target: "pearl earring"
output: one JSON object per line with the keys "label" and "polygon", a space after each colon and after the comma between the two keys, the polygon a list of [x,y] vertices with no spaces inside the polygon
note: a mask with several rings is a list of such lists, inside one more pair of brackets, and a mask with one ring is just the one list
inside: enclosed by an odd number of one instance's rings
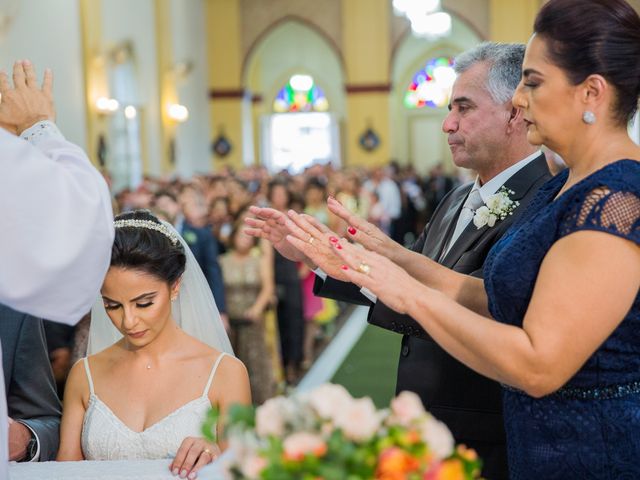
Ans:
{"label": "pearl earring", "polygon": [[593,125],[596,121],[596,117],[594,113],[588,110],[583,113],[583,114],[582,118],[583,122],[589,125]]}

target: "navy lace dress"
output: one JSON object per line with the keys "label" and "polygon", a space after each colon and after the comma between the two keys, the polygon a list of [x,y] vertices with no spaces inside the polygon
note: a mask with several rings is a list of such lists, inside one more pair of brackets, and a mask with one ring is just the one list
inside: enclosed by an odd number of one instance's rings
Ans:
{"label": "navy lace dress", "polygon": [[[504,417],[507,440],[510,477],[514,480],[527,479],[545,480],[554,479],[640,479],[640,291],[630,310],[616,329],[567,384],[553,394],[537,399],[506,385],[503,391]],[[521,326],[531,297],[542,260],[554,242],[576,231],[595,230],[622,237],[640,245],[640,161],[620,160],[603,168],[575,185],[554,200],[567,179],[566,171],[546,183],[518,221],[493,248],[485,264],[485,284],[493,317],[500,322]],[[595,256],[607,252],[593,252]]]}

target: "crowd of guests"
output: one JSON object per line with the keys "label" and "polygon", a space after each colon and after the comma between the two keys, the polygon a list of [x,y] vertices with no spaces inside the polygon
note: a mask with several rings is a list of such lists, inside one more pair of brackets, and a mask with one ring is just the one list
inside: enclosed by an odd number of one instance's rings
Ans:
{"label": "crowd of guests", "polygon": [[[640,369],[640,151],[626,130],[637,110],[640,93],[640,17],[625,0],[550,0],[541,9],[525,52],[523,45],[482,44],[458,57],[450,111],[443,124],[456,165],[477,170],[477,179],[443,197],[416,242],[405,248],[429,214],[429,196],[448,183],[433,177],[426,193],[412,171],[335,172],[316,165],[302,175],[269,177],[260,169],[171,181],[148,179],[134,192],[121,192],[114,198],[115,221],[107,187],[82,150],[67,142],[55,126],[50,71],[40,88],[30,61],[15,62],[12,82],[0,71],[0,138],[7,160],[0,163],[3,199],[15,197],[22,208],[7,211],[2,223],[15,234],[6,238],[0,278],[3,366],[7,395],[0,403],[0,476],[6,477],[6,461],[138,459],[171,458],[171,473],[191,480],[226,447],[221,423],[212,426],[213,441],[202,437],[202,416],[213,405],[224,415],[233,404],[259,403],[273,394],[278,370],[292,383],[312,357],[317,327],[336,305],[327,300],[306,301],[310,292],[337,299],[351,299],[371,307],[370,322],[405,334],[401,356],[412,357],[410,390],[431,389],[422,400],[434,395],[457,407],[446,420],[455,432],[477,427],[475,448],[491,447],[485,472],[489,478],[638,478]],[[59,407],[48,362],[41,317],[73,325],[92,305],[86,347],[79,341],[81,329],[72,334],[81,357],[68,374],[59,436]],[[50,331],[51,357],[62,384],[71,334]],[[469,418],[470,406],[491,405],[502,432]],[[544,144],[564,159],[567,169],[552,178],[539,146]],[[24,185],[37,181],[37,187],[26,192]],[[397,381],[403,379],[402,358]]]}
{"label": "crowd of guests", "polygon": [[[189,179],[145,178],[140,187],[113,193],[113,211],[122,213],[139,209],[147,209],[174,226],[190,247],[208,282],[231,338],[235,353],[248,367],[254,402],[261,403],[287,386],[295,384],[310,367],[320,350],[333,336],[337,328],[336,320],[347,305],[313,295],[314,274],[303,262],[291,262],[272,249],[269,243],[248,237],[241,227],[250,205],[269,206],[284,212],[290,209],[305,213],[337,232],[346,233],[347,223],[329,212],[326,203],[328,196],[333,196],[355,213],[367,219],[403,244],[412,243],[440,201],[461,179],[445,173],[441,165],[434,167],[427,176],[419,176],[412,167],[401,167],[393,163],[386,168],[338,170],[326,165],[314,165],[298,176],[284,172],[272,175],[263,167],[246,168],[236,172],[228,168],[219,174],[197,175]],[[64,390],[64,382],[71,366],[85,355],[90,319],[88,314],[75,328],[46,321],[45,326],[49,354],[60,396]]]}

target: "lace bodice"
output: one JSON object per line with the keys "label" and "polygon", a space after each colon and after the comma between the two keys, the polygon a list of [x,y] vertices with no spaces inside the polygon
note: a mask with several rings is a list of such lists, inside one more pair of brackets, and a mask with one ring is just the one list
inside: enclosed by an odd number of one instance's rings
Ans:
{"label": "lace bodice", "polygon": [[140,432],[136,432],[123,423],[101,399],[95,394],[93,382],[87,357],[83,359],[90,390],[89,404],[84,417],[81,436],[82,451],[86,460],[128,460],[173,458],[185,438],[190,436],[201,437],[201,425],[208,410],[211,406],[208,393],[220,361],[227,354],[221,353],[213,366],[202,395],[178,408],[159,421]]}

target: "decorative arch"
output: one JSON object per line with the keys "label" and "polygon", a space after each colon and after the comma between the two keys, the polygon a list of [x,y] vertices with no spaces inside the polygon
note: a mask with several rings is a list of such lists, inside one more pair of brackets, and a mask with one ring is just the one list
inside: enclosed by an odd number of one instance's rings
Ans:
{"label": "decorative arch", "polygon": [[322,38],[337,57],[339,61],[342,71],[346,72],[345,64],[341,49],[329,35],[324,30],[314,23],[302,17],[295,15],[286,15],[273,22],[260,33],[251,44],[246,54],[243,59],[241,73],[242,84],[245,85],[248,65],[255,51],[272,32],[283,25],[290,22],[298,23],[312,30]]}

